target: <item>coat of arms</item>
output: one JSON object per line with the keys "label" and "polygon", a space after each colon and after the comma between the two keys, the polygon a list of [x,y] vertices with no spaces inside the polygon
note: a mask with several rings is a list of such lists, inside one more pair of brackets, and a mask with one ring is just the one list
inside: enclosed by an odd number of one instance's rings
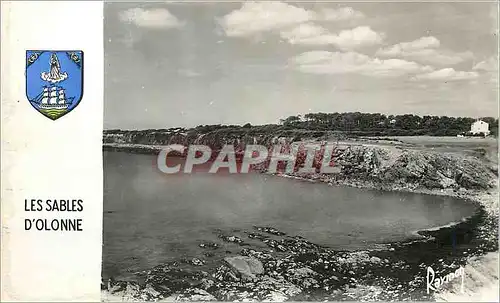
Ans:
{"label": "coat of arms", "polygon": [[26,93],[29,101],[34,108],[45,116],[53,120],[60,118],[74,109],[81,101],[83,94],[83,51],[50,51],[26,51]]}

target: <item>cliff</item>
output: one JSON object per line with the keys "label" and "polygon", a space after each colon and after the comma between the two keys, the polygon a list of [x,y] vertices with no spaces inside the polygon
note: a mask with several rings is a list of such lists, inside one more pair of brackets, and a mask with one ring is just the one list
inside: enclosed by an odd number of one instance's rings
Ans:
{"label": "cliff", "polygon": [[187,129],[182,128],[139,130],[109,130],[104,132],[103,143],[128,144],[159,145],[180,144],[186,145],[193,144],[201,144],[210,146],[213,149],[217,149],[227,144],[232,144],[236,146],[240,144],[251,144],[270,145],[286,139],[290,141],[299,141],[305,138],[323,140],[331,138],[334,136],[338,138],[346,138],[341,132],[329,131],[312,131],[297,129],[290,129],[286,127],[278,125],[265,125],[261,126],[255,126],[246,128],[237,126],[210,126]]}
{"label": "cliff", "polygon": [[352,185],[359,187],[370,187],[388,190],[397,190],[404,189],[408,190],[431,189],[452,189],[456,191],[463,189],[481,190],[494,187],[496,174],[495,169],[477,157],[454,154],[384,146],[369,146],[345,144],[339,144],[334,152],[333,159],[334,165],[340,168],[340,172],[335,174],[317,174],[306,176],[296,173],[292,176],[311,178],[330,183]]}
{"label": "cliff", "polygon": [[[472,150],[460,147],[457,152],[448,152],[434,151],[430,148],[422,148],[414,144],[409,144],[396,140],[350,140],[331,131],[322,132],[286,129],[280,126],[264,126],[245,129],[240,127],[205,128],[157,130],[137,131],[109,131],[104,134],[104,149],[109,150],[122,150],[141,153],[157,153],[163,146],[171,144],[181,144],[185,146],[196,144],[209,145],[215,152],[226,144],[234,145],[236,151],[243,151],[247,144],[260,144],[270,147],[276,144],[288,145],[293,142],[304,141],[331,142],[335,147],[331,160],[338,170],[335,174],[301,174],[295,173],[290,176],[316,180],[334,184],[341,184],[359,187],[366,187],[390,190],[449,189],[457,191],[461,189],[482,190],[492,187],[496,179],[497,163],[486,158],[480,149]],[[304,157],[297,160],[296,169],[303,165]],[[320,163],[322,155],[318,156],[314,163]],[[265,170],[265,164],[253,168]]]}

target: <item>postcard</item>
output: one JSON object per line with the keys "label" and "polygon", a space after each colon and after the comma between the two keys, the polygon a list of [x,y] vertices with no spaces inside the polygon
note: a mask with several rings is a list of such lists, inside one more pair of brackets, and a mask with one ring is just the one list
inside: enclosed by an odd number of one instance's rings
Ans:
{"label": "postcard", "polygon": [[499,115],[498,48],[498,1],[175,1],[135,2],[103,1],[2,1],[1,85],[2,301],[174,302],[417,301],[499,302],[498,119]]}

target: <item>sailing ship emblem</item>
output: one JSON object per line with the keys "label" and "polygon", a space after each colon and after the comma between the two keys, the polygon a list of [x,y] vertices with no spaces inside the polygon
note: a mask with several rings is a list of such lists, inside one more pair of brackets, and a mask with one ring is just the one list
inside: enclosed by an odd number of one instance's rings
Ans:
{"label": "sailing ship emblem", "polygon": [[83,94],[83,51],[26,51],[26,93],[29,101],[34,108],[45,116],[53,120],[60,118],[74,109],[81,101]]}

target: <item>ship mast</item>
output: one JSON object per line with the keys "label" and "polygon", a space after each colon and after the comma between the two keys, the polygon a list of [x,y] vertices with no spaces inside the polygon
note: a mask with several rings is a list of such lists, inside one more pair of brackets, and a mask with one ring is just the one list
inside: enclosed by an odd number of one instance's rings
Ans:
{"label": "ship mast", "polygon": [[57,88],[56,86],[52,86],[50,89],[50,95],[49,104],[57,104]]}
{"label": "ship mast", "polygon": [[59,87],[58,96],[58,104],[65,104],[66,102],[66,100],[64,90],[63,88]]}
{"label": "ship mast", "polygon": [[44,104],[48,104],[49,95],[49,91],[48,87],[44,87],[43,92],[41,103]]}

